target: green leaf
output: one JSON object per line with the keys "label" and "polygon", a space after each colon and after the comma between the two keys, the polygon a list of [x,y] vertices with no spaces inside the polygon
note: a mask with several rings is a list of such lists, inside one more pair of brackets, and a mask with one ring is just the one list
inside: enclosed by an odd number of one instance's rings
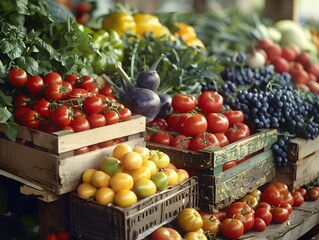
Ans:
{"label": "green leaf", "polygon": [[26,49],[23,46],[19,44],[15,44],[15,48],[13,49],[9,52],[7,54],[10,59],[13,60],[17,59],[21,57],[23,52]]}
{"label": "green leaf", "polygon": [[33,58],[29,56],[21,56],[21,57],[17,59],[17,62],[20,67],[24,69],[25,69],[25,71],[32,75],[37,75],[39,71],[39,66],[36,60]]}
{"label": "green leaf", "polygon": [[16,2],[18,9],[18,13],[23,14],[25,15],[29,13],[27,3],[28,5],[28,1],[22,0],[16,0]]}
{"label": "green leaf", "polygon": [[12,116],[10,112],[7,108],[8,107],[0,107],[0,123],[6,123],[10,118]]}
{"label": "green leaf", "polygon": [[5,106],[13,106],[12,103],[12,96],[8,94],[6,94],[2,91],[0,91],[0,102]]}
{"label": "green leaf", "polygon": [[6,72],[6,68],[0,59],[0,77],[4,77]]}
{"label": "green leaf", "polygon": [[14,50],[15,46],[15,45],[17,42],[16,40],[15,42],[7,41],[9,40],[5,38],[1,40],[0,43],[0,49],[2,53],[6,54]]}
{"label": "green leaf", "polygon": [[17,136],[18,132],[18,127],[15,123],[11,122],[7,122],[6,125],[7,127],[5,131],[5,135],[12,141],[16,141]]}

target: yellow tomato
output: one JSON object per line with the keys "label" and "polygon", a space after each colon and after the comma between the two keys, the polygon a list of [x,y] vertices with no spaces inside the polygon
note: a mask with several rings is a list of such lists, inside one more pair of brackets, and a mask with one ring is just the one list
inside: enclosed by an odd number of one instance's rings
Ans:
{"label": "yellow tomato", "polygon": [[189,179],[189,175],[187,171],[183,169],[177,169],[176,171],[178,175],[178,183],[184,182],[185,180]]}
{"label": "yellow tomato", "polygon": [[168,186],[169,180],[167,176],[164,172],[156,172],[151,178],[151,179],[155,184],[157,188],[157,190],[161,191],[162,190],[166,189]]}
{"label": "yellow tomato", "polygon": [[140,179],[145,178],[149,179],[151,178],[151,174],[150,169],[149,169],[145,167],[141,167],[139,168],[134,170],[130,172],[130,174],[133,178],[134,182],[135,182]]}
{"label": "yellow tomato", "polygon": [[108,187],[102,187],[97,190],[95,194],[95,200],[100,203],[106,205],[114,202],[115,193],[114,190]]}
{"label": "yellow tomato", "polygon": [[161,172],[165,173],[167,175],[168,179],[168,185],[171,186],[177,184],[178,184],[178,176],[177,172],[173,169],[163,169]]}
{"label": "yellow tomato", "polygon": [[119,206],[120,207],[124,207],[122,208],[128,207],[136,203],[137,202],[137,198],[136,194],[132,191],[127,189],[123,189],[117,192],[116,192],[114,200],[115,205]]}
{"label": "yellow tomato", "polygon": [[87,182],[87,183],[91,182],[91,181],[93,174],[98,170],[96,169],[88,169],[84,171],[82,175],[82,182]]}
{"label": "yellow tomato", "polygon": [[151,176],[155,174],[157,172],[157,168],[156,164],[152,161],[150,160],[148,160],[142,163],[142,167],[148,168],[150,171]]}
{"label": "yellow tomato", "polygon": [[140,147],[135,147],[133,150],[133,151],[138,153],[142,156],[143,162],[148,160],[150,155],[149,150],[147,147],[142,147],[138,146]]}
{"label": "yellow tomato", "polygon": [[156,193],[157,189],[155,184],[152,180],[145,178],[141,178],[143,179],[140,179],[134,183],[134,191],[138,197],[139,199],[144,198],[152,195]]}
{"label": "yellow tomato", "polygon": [[100,165],[100,169],[106,173],[110,176],[112,176],[118,172],[122,171],[121,170],[121,163],[117,158],[113,157],[110,157],[108,156],[104,158]]}
{"label": "yellow tomato", "polygon": [[133,178],[130,174],[122,172],[118,172],[120,173],[117,173],[113,176],[111,177],[110,184],[111,188],[116,192],[121,191],[119,190],[126,189],[131,190],[134,184],[134,182]]}
{"label": "yellow tomato", "polygon": [[82,197],[87,199],[94,196],[97,190],[96,186],[95,188],[91,183],[84,182],[86,183],[81,183],[77,188],[77,194]]}
{"label": "yellow tomato", "polygon": [[179,213],[177,217],[177,223],[181,230],[185,232],[195,232],[202,228],[203,224],[203,220],[201,216],[197,210],[193,208],[186,208],[179,212]]}
{"label": "yellow tomato", "polygon": [[99,170],[95,172],[94,173],[91,180],[91,184],[96,187],[99,188],[104,187],[108,187],[110,184],[110,179],[111,177],[106,173],[102,171]]}
{"label": "yellow tomato", "polygon": [[118,144],[115,148],[114,148],[112,153],[113,157],[118,158],[116,159],[121,159],[126,153],[131,152],[133,151],[131,146],[127,144],[123,143]]}
{"label": "yellow tomato", "polygon": [[132,171],[141,167],[143,162],[142,157],[139,153],[135,152],[127,152],[125,155],[120,158],[120,161],[123,168],[127,170]]}
{"label": "yellow tomato", "polygon": [[150,156],[149,160],[153,161],[156,165],[158,169],[165,168],[169,165],[170,161],[170,160],[169,156],[165,153],[157,150],[150,150]]}

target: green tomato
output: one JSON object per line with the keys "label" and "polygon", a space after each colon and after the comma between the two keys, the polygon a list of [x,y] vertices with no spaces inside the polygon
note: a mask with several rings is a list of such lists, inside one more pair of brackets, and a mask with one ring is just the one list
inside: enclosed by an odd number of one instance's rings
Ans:
{"label": "green tomato", "polygon": [[157,188],[157,190],[161,191],[167,188],[169,181],[168,177],[167,176],[164,172],[156,172],[151,178],[151,179],[155,184]]}

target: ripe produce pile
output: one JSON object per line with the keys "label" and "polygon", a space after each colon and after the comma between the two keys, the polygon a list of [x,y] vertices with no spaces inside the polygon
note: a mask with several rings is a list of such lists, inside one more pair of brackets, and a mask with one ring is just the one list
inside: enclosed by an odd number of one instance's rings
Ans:
{"label": "ripe produce pile", "polygon": [[160,151],[154,150],[150,150],[145,147],[136,147],[132,148],[129,144],[121,143],[113,149],[111,156],[107,156],[102,160],[98,169],[87,169],[82,175],[82,182],[77,188],[77,194],[82,197],[87,199],[92,198],[97,202],[102,204],[109,205],[113,205],[121,207],[129,207],[139,200],[147,197],[164,190],[174,185],[182,182],[189,178],[188,172],[182,169],[178,169],[171,163],[168,155]]}

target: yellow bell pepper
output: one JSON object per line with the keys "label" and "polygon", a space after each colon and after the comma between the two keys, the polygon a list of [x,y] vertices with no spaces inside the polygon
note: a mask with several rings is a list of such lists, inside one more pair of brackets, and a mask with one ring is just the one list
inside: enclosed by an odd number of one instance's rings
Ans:
{"label": "yellow bell pepper", "polygon": [[124,12],[115,12],[117,13],[112,13],[104,17],[103,21],[102,22],[102,28],[106,30],[110,29],[115,30],[121,37],[124,33],[125,32],[129,32],[133,34],[136,34],[136,24],[132,15],[129,14]]}
{"label": "yellow bell pepper", "polygon": [[157,16],[150,14],[142,13],[138,13],[134,15],[134,19],[137,27],[137,35],[141,37],[144,33],[145,34],[147,35],[151,33],[156,37],[160,37],[164,35],[171,35],[171,34],[167,27],[163,25],[162,24],[159,20]]}

